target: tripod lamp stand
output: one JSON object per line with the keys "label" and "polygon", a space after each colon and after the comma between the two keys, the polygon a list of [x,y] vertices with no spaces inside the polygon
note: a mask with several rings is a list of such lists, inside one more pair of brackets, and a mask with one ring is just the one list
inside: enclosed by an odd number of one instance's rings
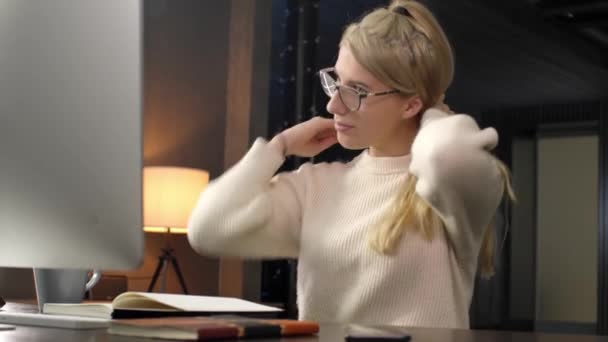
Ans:
{"label": "tripod lamp stand", "polygon": [[166,246],[162,248],[154,274],[148,289],[148,293],[153,290],[162,273],[161,293],[165,291],[168,271],[172,265],[184,294],[188,293],[186,285],[173,249],[170,244],[171,234],[185,234],[187,230],[187,224],[189,216],[200,194],[209,182],[209,175],[207,171],[189,168],[162,166],[144,167],[143,176],[144,232],[165,234]]}

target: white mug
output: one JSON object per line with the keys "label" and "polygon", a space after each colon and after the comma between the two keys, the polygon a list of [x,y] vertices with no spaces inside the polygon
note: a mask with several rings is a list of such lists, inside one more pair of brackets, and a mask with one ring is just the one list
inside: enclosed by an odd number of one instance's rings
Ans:
{"label": "white mug", "polygon": [[89,271],[84,269],[50,269],[34,268],[34,277],[39,311],[43,312],[44,303],[79,303],[84,299],[85,293],[98,283],[101,277],[101,270],[93,270],[91,278],[87,279]]}

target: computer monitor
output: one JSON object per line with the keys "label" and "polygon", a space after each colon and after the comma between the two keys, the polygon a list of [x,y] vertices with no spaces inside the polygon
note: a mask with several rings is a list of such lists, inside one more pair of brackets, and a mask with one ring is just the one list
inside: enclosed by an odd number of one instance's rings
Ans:
{"label": "computer monitor", "polygon": [[142,5],[140,0],[108,0],[98,1],[64,0],[42,1],[0,0],[0,267],[133,269],[139,265],[143,255],[142,202]]}

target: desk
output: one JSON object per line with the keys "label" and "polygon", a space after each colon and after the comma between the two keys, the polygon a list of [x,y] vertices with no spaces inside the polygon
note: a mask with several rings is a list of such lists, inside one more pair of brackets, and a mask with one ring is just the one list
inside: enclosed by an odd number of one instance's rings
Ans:
{"label": "desk", "polygon": [[[563,335],[509,332],[463,330],[413,328],[408,329],[412,337],[412,342],[608,342],[608,336],[597,336]],[[18,341],[81,342],[159,342],[163,340],[109,335],[103,330],[74,330],[18,326],[16,330],[10,331],[0,331],[0,341]],[[298,342],[343,342],[344,327],[337,325],[322,325],[319,336],[288,339],[274,340],[253,339],[240,341],[261,342],[265,341]]]}

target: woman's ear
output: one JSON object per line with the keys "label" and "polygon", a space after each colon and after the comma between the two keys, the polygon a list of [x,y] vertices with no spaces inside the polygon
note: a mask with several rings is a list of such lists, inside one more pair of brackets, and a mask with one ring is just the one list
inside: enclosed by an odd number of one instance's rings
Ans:
{"label": "woman's ear", "polygon": [[406,100],[405,105],[404,103],[402,118],[404,119],[408,119],[413,117],[417,115],[421,110],[423,106],[422,100],[421,99],[418,95],[414,95]]}

